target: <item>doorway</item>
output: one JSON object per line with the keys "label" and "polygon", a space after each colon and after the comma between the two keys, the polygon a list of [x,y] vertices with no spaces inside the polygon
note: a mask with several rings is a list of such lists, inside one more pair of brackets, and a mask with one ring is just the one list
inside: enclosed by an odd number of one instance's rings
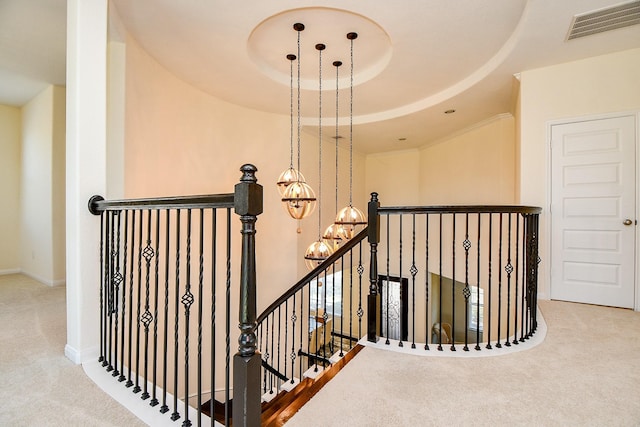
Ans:
{"label": "doorway", "polygon": [[551,299],[627,308],[633,308],[635,295],[636,243],[636,205],[637,201],[636,180],[636,117],[632,115],[556,124],[551,126]]}

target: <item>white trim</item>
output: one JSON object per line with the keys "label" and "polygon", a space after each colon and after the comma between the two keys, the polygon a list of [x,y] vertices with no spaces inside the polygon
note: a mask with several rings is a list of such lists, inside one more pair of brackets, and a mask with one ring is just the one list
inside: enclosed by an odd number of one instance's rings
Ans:
{"label": "white trim", "polygon": [[[442,347],[446,349],[442,351],[437,351],[437,344],[430,344],[429,350],[425,350],[425,343],[416,343],[416,348],[412,349],[410,343],[404,342],[401,348],[398,340],[389,340],[390,344],[385,344],[385,340],[380,339],[375,343],[369,342],[366,336],[361,339],[358,343],[365,346],[383,350],[426,357],[465,358],[469,358],[490,357],[511,354],[531,349],[537,346],[543,342],[547,333],[547,326],[540,310],[538,308],[537,313],[537,328],[532,337],[516,345],[504,346],[497,348],[494,344],[492,349],[486,349],[486,341],[480,344],[481,350],[479,351],[474,349],[475,343],[469,345],[469,351],[463,351],[464,344],[455,344],[456,351],[449,350],[450,344]],[[513,342],[513,336],[508,339]]]}
{"label": "white trim", "polygon": [[[142,400],[139,394],[134,394],[131,388],[125,387],[124,383],[118,382],[95,358],[94,361],[88,362],[82,364],[85,373],[104,391],[141,420],[150,426],[157,427],[163,427],[161,426],[174,427],[184,420],[184,411],[185,405],[183,401],[179,399],[178,406],[178,410],[181,414],[181,418],[175,421],[171,421],[172,406],[174,396],[167,392],[167,403],[171,402],[170,408],[169,412],[163,414],[159,412],[160,405],[153,407],[149,405],[149,400]],[[189,407],[189,418],[195,426],[197,423],[197,409]],[[202,413],[202,425],[210,425],[210,418]],[[157,396],[162,396],[162,390],[157,386],[156,391]],[[153,384],[147,382],[148,389],[152,390]],[[140,377],[139,380],[144,385],[144,379]],[[214,425],[221,426],[217,421]]]}
{"label": "white trim", "polygon": [[8,269],[4,270],[0,270],[0,275],[6,275],[17,274],[21,273],[21,270],[19,269]]}
{"label": "white trim", "polygon": [[50,287],[63,286],[67,283],[65,279],[52,280],[46,279],[35,274],[25,271],[21,271],[22,274],[43,284]]}
{"label": "white trim", "polygon": [[81,364],[85,362],[98,359],[99,351],[98,347],[91,348],[84,351],[81,351],[70,345],[66,343],[64,351],[66,357],[76,364]]}
{"label": "white trim", "polygon": [[[574,123],[623,117],[633,117],[635,122],[635,129],[636,175],[636,195],[640,190],[640,110],[630,110],[624,111],[574,117],[570,117],[551,120],[546,122],[546,168],[547,186],[545,207],[547,207],[546,228],[544,233],[546,252],[549,258],[549,265],[546,271],[547,286],[550,298],[552,285],[551,280],[551,273],[553,257],[551,253],[551,223],[552,219],[551,204],[551,193],[552,189],[551,174],[551,131],[553,126],[557,125]],[[634,280],[635,298],[635,311],[640,311],[640,234],[638,225],[636,225],[635,247],[636,255]],[[635,204],[636,206],[636,221],[640,220],[640,197],[636,196]]]}

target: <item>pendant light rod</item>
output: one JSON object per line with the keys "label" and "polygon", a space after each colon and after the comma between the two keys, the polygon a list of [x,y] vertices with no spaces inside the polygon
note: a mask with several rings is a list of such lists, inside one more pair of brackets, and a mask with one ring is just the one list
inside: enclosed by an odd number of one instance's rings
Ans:
{"label": "pendant light rod", "polygon": [[293,129],[294,125],[293,120],[293,61],[297,59],[296,55],[292,54],[288,54],[286,57],[290,62],[290,168],[293,169]]}
{"label": "pendant light rod", "polygon": [[350,121],[349,125],[350,141],[349,149],[350,153],[349,184],[349,206],[352,206],[352,196],[353,154],[352,155],[353,149],[353,81],[354,67],[353,42],[358,36],[358,34],[354,32],[349,32],[346,36],[350,41]]}
{"label": "pendant light rod", "polygon": [[335,112],[335,185],[336,189],[335,198],[335,204],[336,216],[338,212],[338,169],[339,164],[338,159],[338,141],[340,137],[339,134],[339,68],[343,63],[340,61],[334,61],[333,64],[336,68],[336,94],[335,99],[336,103]]}
{"label": "pendant light rod", "polygon": [[301,104],[301,63],[300,56],[301,50],[300,44],[301,33],[305,28],[304,24],[300,23],[295,23],[293,26],[294,30],[297,31],[297,55],[298,59],[297,64],[297,151],[297,167],[298,171],[300,170],[301,160],[300,161],[301,155],[301,110],[300,112]]}
{"label": "pendant light rod", "polygon": [[322,192],[322,51],[326,48],[326,44],[319,43],[314,47],[318,50],[319,78],[319,152],[319,173],[318,196],[318,210],[319,214],[318,225],[318,241],[321,241],[321,224],[322,212],[321,208]]}

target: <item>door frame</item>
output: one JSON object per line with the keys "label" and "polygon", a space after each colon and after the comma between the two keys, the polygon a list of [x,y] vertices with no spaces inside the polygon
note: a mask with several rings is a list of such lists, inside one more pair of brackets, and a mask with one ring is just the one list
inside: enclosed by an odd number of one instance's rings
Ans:
{"label": "door frame", "polygon": [[551,279],[551,273],[553,266],[553,259],[551,239],[552,239],[551,233],[553,217],[553,213],[551,209],[552,195],[552,182],[551,145],[552,127],[558,125],[584,122],[630,116],[634,117],[635,125],[635,160],[636,164],[635,177],[636,191],[635,218],[637,223],[635,227],[635,255],[634,278],[634,311],[640,311],[640,282],[639,278],[640,272],[640,156],[640,110],[625,111],[602,114],[579,116],[550,120],[546,122],[546,143],[545,147],[547,186],[545,205],[548,213],[547,223],[544,232],[544,240],[545,253],[549,256],[548,265],[545,274],[545,278],[548,284],[548,293],[547,298],[551,299],[551,289],[553,286]]}

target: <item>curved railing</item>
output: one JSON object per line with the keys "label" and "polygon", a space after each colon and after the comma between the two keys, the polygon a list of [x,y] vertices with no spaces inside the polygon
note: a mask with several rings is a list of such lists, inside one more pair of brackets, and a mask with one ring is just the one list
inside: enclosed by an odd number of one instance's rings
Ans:
{"label": "curved railing", "polygon": [[262,356],[263,375],[262,379],[263,401],[269,401],[281,390],[290,390],[298,384],[301,378],[313,378],[325,368],[339,359],[356,344],[364,332],[363,318],[366,313],[363,303],[368,292],[367,279],[363,279],[364,267],[368,261],[368,249],[362,243],[368,232],[366,228],[348,241],[326,260],[312,270],[269,306],[257,318],[257,330],[258,348]]}
{"label": "curved railing", "polygon": [[409,346],[416,349],[443,351],[445,347],[454,352],[460,347],[463,351],[509,347],[523,342],[531,337],[537,326],[537,304],[538,224],[540,208],[525,206],[441,206],[419,207],[379,207],[377,194],[373,193],[369,208],[369,228],[378,230],[378,234],[370,239],[376,251],[372,261],[372,303],[379,307],[379,317],[372,322],[376,332],[369,331],[369,342],[383,338],[385,345]]}

